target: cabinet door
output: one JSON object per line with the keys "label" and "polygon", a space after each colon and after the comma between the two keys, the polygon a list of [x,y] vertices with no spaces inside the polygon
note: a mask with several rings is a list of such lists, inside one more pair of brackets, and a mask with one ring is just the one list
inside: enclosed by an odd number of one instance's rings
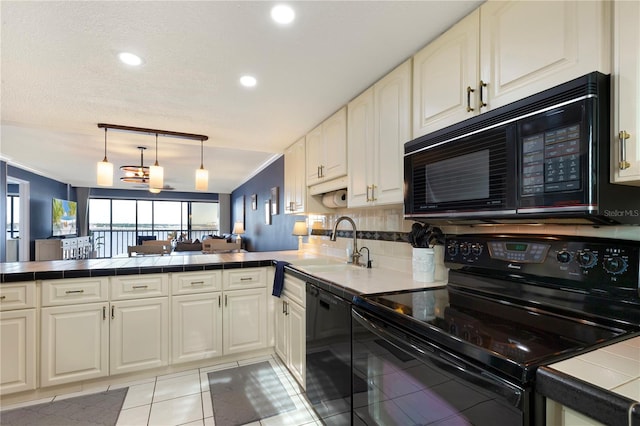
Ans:
{"label": "cabinet door", "polygon": [[[415,55],[413,61],[413,139],[476,115],[479,109],[478,101],[479,53],[479,10],[475,10],[446,32]],[[474,91],[467,96],[467,88]]]}
{"label": "cabinet door", "polygon": [[359,207],[369,205],[371,198],[370,193],[374,178],[372,174],[374,161],[374,101],[373,88],[370,88],[348,104],[348,207]]}
{"label": "cabinet door", "polygon": [[0,394],[5,395],[11,393],[35,389],[36,385],[36,318],[35,309],[24,309],[4,312],[0,312]]}
{"label": "cabinet door", "polygon": [[266,289],[253,289],[230,291],[224,293],[223,324],[224,329],[223,336],[223,351],[225,355],[263,348],[267,347],[267,306]]}
{"label": "cabinet door", "polygon": [[217,357],[222,355],[222,296],[220,292],[177,296],[172,298],[172,318],[171,322],[172,332],[172,364]]}
{"label": "cabinet door", "polygon": [[320,182],[321,180],[321,172],[320,168],[324,160],[323,133],[322,124],[306,135],[306,186],[310,186]]}
{"label": "cabinet door", "polygon": [[347,118],[346,107],[343,107],[324,122],[322,126],[323,130],[324,150],[324,162],[322,163],[321,176],[324,180],[327,180],[347,175]]}
{"label": "cabinet door", "polygon": [[488,84],[484,89],[489,109],[493,109],[536,93],[593,71],[610,72],[609,2],[602,1],[585,2],[579,1],[546,2],[528,1],[488,1],[480,7],[480,25],[481,79]]}
{"label": "cabinet door", "polygon": [[[612,182],[634,185],[640,185],[640,60],[640,28],[638,24],[640,20],[640,3],[636,1],[615,1],[614,6],[614,24],[613,28],[614,44],[613,102],[614,120],[612,140],[616,142],[611,144],[612,172]],[[620,139],[620,132],[625,132],[628,138]]]}
{"label": "cabinet door", "polygon": [[42,308],[41,313],[41,386],[43,387],[107,376],[109,372],[109,336],[108,303],[98,303]]}
{"label": "cabinet door", "polygon": [[288,368],[304,390],[305,386],[306,342],[306,329],[305,310],[296,303],[288,302],[287,307],[288,339]]}
{"label": "cabinet door", "polygon": [[288,362],[288,354],[287,350],[288,342],[288,334],[286,318],[286,311],[287,301],[285,297],[277,299],[275,307],[275,351],[281,359],[286,365]]}
{"label": "cabinet door", "polygon": [[304,212],[305,207],[306,185],[306,171],[305,166],[306,162],[305,155],[305,138],[302,138],[285,150],[285,175],[284,179],[285,197],[285,205],[284,207],[285,213],[299,213]]}
{"label": "cabinet door", "polygon": [[375,178],[372,183],[371,194],[372,202],[377,205],[396,204],[403,202],[403,191],[404,187],[403,164],[404,144],[411,139],[411,116],[410,112],[411,104],[411,59],[397,68],[374,85],[374,109],[375,113],[374,126],[374,153],[373,174]]}
{"label": "cabinet door", "polygon": [[111,375],[168,365],[169,340],[168,325],[168,301],[167,297],[114,302],[111,306],[110,367]]}

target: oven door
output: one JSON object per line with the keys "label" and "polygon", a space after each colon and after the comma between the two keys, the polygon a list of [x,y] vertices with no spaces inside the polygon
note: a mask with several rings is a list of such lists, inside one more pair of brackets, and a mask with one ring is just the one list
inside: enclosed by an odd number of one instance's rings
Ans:
{"label": "oven door", "polygon": [[487,426],[502,425],[524,425],[530,423],[526,416],[527,394],[524,389],[470,363],[440,347],[411,335],[357,307],[352,308],[353,361],[352,365],[353,397],[353,424],[375,425],[446,424]]}
{"label": "oven door", "polygon": [[404,169],[405,175],[405,216],[410,217],[462,217],[515,214],[517,186],[515,182],[516,162],[516,153],[515,142],[516,128],[515,124],[506,124],[495,128],[479,131],[466,136],[445,141],[429,140],[412,142],[412,151],[405,155]]}

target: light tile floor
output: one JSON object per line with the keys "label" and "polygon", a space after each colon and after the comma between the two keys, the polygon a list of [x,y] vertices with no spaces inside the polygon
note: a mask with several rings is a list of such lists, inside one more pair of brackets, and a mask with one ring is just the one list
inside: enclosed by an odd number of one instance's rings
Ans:
{"label": "light tile floor", "polygon": [[288,412],[252,423],[247,426],[318,426],[322,425],[306,400],[301,394],[301,390],[297,383],[277,357],[268,355],[261,357],[180,372],[127,383],[121,383],[107,387],[96,388],[79,393],[58,395],[54,397],[10,406],[2,406],[3,410],[57,400],[116,388],[129,387],[118,421],[117,426],[175,426],[179,425],[192,426],[215,426],[213,411],[209,389],[207,373],[264,361],[269,361],[285,389],[296,406],[296,410]]}

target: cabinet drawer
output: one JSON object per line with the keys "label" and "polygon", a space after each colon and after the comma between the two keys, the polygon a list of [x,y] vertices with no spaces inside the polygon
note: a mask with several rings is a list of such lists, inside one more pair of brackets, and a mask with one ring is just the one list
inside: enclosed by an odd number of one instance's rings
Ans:
{"label": "cabinet drawer", "polygon": [[35,282],[30,281],[28,282],[23,282],[16,284],[4,284],[0,285],[0,311],[30,308],[35,307],[35,291],[36,287]]}
{"label": "cabinet drawer", "polygon": [[116,277],[111,277],[111,300],[119,300],[140,298],[164,296],[168,296],[168,274],[151,274],[147,275],[132,275]]}
{"label": "cabinet drawer", "polygon": [[83,278],[52,280],[46,280],[42,282],[42,306],[48,306],[64,305],[106,301],[108,298],[108,278]]}
{"label": "cabinet drawer", "polygon": [[285,274],[284,284],[283,289],[283,294],[290,298],[290,299],[294,301],[304,308],[306,304],[305,282],[299,279],[289,276]]}
{"label": "cabinet drawer", "polygon": [[236,269],[223,271],[223,287],[225,290],[236,289],[251,288],[266,287],[266,268],[242,268],[240,269]]}
{"label": "cabinet drawer", "polygon": [[216,291],[220,291],[222,288],[222,270],[214,270],[216,271],[178,273],[172,274],[171,279],[172,295],[199,293]]}

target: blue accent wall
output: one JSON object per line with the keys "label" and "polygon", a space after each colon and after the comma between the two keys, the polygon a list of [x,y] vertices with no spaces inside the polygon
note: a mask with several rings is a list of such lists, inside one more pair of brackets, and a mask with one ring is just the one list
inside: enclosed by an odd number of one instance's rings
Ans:
{"label": "blue accent wall", "polygon": [[76,190],[70,185],[29,172],[10,165],[7,168],[6,176],[13,177],[30,183],[30,244],[31,260],[35,260],[35,239],[47,239],[52,236],[52,199],[57,198],[77,201]]}
{"label": "blue accent wall", "polygon": [[[242,206],[244,210],[244,221],[245,233],[242,237],[245,249],[249,251],[262,251],[295,250],[299,247],[297,237],[292,235],[293,225],[299,216],[284,214],[284,157],[283,155],[258,174],[233,191],[231,195],[232,223],[242,220]],[[271,191],[272,187],[278,187],[278,197],[279,211],[277,215],[271,215],[271,225],[265,224],[265,201],[271,199]],[[257,195],[257,210],[252,210],[251,202],[253,193]]]}

